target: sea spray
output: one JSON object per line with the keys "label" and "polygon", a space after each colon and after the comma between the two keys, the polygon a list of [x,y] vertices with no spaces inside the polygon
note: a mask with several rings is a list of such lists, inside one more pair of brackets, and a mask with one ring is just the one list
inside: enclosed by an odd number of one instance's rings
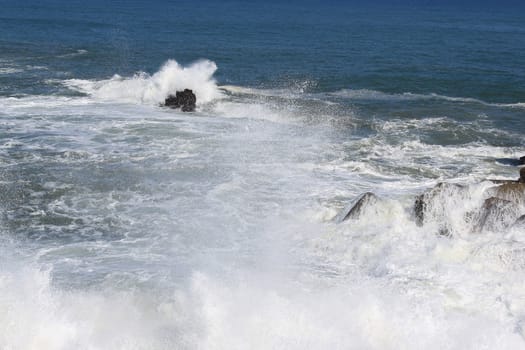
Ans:
{"label": "sea spray", "polygon": [[[318,285],[312,288],[300,288],[295,284],[251,271],[238,279],[214,277],[197,271],[182,285],[170,289],[165,286],[163,291],[136,288],[130,291],[102,290],[81,290],[58,291],[49,284],[49,274],[27,267],[9,272],[4,271],[0,277],[0,310],[0,344],[7,349],[61,350],[70,349],[205,349],[365,349],[374,350],[397,349],[466,349],[473,350],[483,348],[519,349],[523,342],[520,334],[509,327],[511,317],[501,303],[493,304],[486,298],[483,312],[473,309],[464,290],[429,291],[423,284],[412,284],[412,293],[386,288],[380,280],[352,278],[351,287],[342,283],[325,288]],[[462,297],[467,299],[466,305],[462,303]]]}
{"label": "sea spray", "polygon": [[116,74],[111,79],[99,80],[86,80],[72,79],[64,81],[65,85],[80,92],[85,93],[99,100],[116,101],[130,103],[161,104],[168,95],[187,88],[193,90],[197,98],[197,104],[207,103],[222,96],[213,77],[217,67],[214,62],[207,60],[200,60],[186,67],[182,66],[174,60],[169,60],[153,75],[143,72],[136,73],[133,77],[126,78]]}
{"label": "sea spray", "polygon": [[[177,116],[148,104],[121,105],[120,100],[100,101],[95,97],[43,97],[3,98],[6,132],[3,141],[4,160],[16,165],[3,168],[5,236],[16,238],[21,255],[36,257],[25,268],[8,266],[19,257],[1,254],[0,289],[0,347],[15,349],[231,349],[254,348],[297,349],[477,349],[481,347],[519,349],[523,346],[523,231],[471,234],[462,210],[454,210],[458,201],[482,203],[481,190],[489,184],[470,185],[467,197],[452,192],[432,221],[445,220],[454,228],[452,237],[438,236],[432,222],[418,228],[411,212],[415,197],[452,172],[455,182],[471,184],[490,175],[505,175],[492,164],[479,168],[480,158],[517,156],[519,149],[487,144],[432,145],[416,138],[431,125],[453,131],[457,123],[441,123],[442,119],[395,119],[388,124],[374,121],[374,134],[356,137],[354,128],[341,135],[328,124],[301,123],[304,109],[313,117],[334,112],[331,108],[298,99],[296,109],[288,109],[287,101],[229,96],[202,112],[202,117]],[[348,202],[364,191],[373,191],[383,199],[357,220],[336,225],[323,212],[331,212],[339,202]],[[366,129],[370,122],[357,114],[354,119],[357,130]],[[394,130],[403,141],[391,140]]]}

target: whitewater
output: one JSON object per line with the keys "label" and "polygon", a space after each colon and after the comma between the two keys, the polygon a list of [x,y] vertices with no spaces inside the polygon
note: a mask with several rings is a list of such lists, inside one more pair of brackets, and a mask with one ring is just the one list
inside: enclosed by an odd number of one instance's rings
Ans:
{"label": "whitewater", "polygon": [[[500,162],[524,155],[519,131],[496,126],[476,111],[498,109],[505,113],[519,113],[520,105],[491,104],[475,99],[416,94],[388,94],[370,90],[311,92],[312,81],[296,81],[284,88],[273,89],[220,85],[214,77],[218,65],[205,59],[186,66],[169,59],[156,73],[104,79],[49,79],[46,84],[70,90],[70,94],[0,96],[2,132],[0,140],[2,234],[0,244],[0,349],[486,349],[522,349],[525,344],[525,234],[522,227],[474,233],[465,213],[480,203],[486,190],[494,186],[487,178],[517,178],[517,167]],[[453,194],[443,205],[443,214],[418,227],[413,213],[414,197],[440,182],[465,184],[467,194]],[[160,107],[166,95],[184,88],[192,88],[197,96],[197,112],[187,113]],[[363,114],[364,106],[386,104],[395,110],[412,103],[424,110],[421,118],[399,116],[383,119]],[[372,191],[382,199],[357,219],[341,222],[337,218],[366,191]],[[470,108],[482,117],[457,119],[454,112]],[[438,104],[444,112],[437,116],[425,113],[426,103]],[[446,237],[438,234],[438,224],[446,222],[454,234]]]}

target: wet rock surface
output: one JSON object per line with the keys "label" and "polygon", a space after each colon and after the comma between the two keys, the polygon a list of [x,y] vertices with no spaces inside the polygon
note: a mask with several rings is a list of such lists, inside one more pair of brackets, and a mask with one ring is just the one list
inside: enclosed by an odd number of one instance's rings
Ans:
{"label": "wet rock surface", "polygon": [[491,197],[485,200],[477,216],[476,223],[474,227],[474,232],[495,231],[510,227],[517,219],[520,215],[520,207],[519,205],[508,200],[496,197]]}
{"label": "wet rock surface", "polygon": [[500,185],[494,188],[488,190],[489,193],[494,196],[500,198],[510,201],[516,204],[525,204],[525,183],[513,182],[509,182]]}
{"label": "wet rock surface", "polygon": [[349,219],[357,219],[363,212],[366,208],[374,205],[378,202],[379,198],[375,194],[371,192],[367,192],[361,196],[354,204],[349,207],[351,208],[342,213],[340,221],[345,221]]}
{"label": "wet rock surface", "polygon": [[[516,180],[487,180],[493,182],[492,186],[486,187],[486,183],[475,186],[469,186],[451,183],[439,183],[416,197],[413,203],[412,211],[415,222],[418,226],[428,225],[440,235],[451,236],[457,231],[464,232],[464,228],[473,233],[490,232],[502,232],[511,228],[525,228],[525,166],[520,171],[520,178]],[[380,199],[373,192],[366,192],[339,214],[340,222],[361,217],[365,211],[376,206]]]}
{"label": "wet rock surface", "polygon": [[192,90],[188,89],[184,89],[183,91],[177,91],[175,95],[169,95],[165,100],[164,106],[172,108],[180,108],[184,112],[191,112],[195,110],[196,106],[196,97]]}

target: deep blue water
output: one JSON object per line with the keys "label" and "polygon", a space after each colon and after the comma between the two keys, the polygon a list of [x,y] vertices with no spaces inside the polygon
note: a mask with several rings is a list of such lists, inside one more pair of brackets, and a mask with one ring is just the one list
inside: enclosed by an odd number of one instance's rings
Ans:
{"label": "deep blue water", "polygon": [[[173,58],[182,63],[188,63],[204,57],[216,62],[219,68],[216,76],[220,83],[248,86],[290,86],[296,81],[308,79],[315,83],[308,86],[311,91],[336,91],[340,89],[368,89],[391,93],[434,93],[457,97],[470,97],[489,102],[513,103],[525,101],[525,73],[523,53],[525,49],[525,10],[516,6],[481,6],[389,5],[336,2],[325,4],[315,2],[201,1],[153,2],[53,1],[40,2],[32,1],[3,1],[0,17],[0,57],[22,64],[46,66],[47,70],[26,73],[21,76],[1,76],[2,95],[32,92],[45,93],[53,88],[42,83],[47,79],[69,77],[95,79],[118,74],[126,76],[138,71],[155,72],[166,59]],[[89,54],[76,57],[60,57],[76,50],[87,50]]]}

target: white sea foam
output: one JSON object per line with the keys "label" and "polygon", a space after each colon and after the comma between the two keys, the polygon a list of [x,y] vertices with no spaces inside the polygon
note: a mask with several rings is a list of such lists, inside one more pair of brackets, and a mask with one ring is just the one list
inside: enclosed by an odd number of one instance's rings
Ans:
{"label": "white sea foam", "polygon": [[70,58],[75,57],[82,56],[88,53],[88,51],[84,49],[79,49],[74,52],[57,56],[59,58]]}
{"label": "white sea foam", "polygon": [[152,75],[142,72],[137,74],[133,77],[127,78],[116,75],[110,79],[97,81],[73,79],[64,81],[66,86],[87,94],[97,99],[111,101],[117,101],[130,103],[161,104],[167,96],[185,88],[192,89],[196,95],[198,103],[207,103],[222,96],[212,76],[217,68],[214,62],[204,60],[196,62],[186,67],[182,66],[173,60],[169,60],[161,67],[159,71]]}
{"label": "white sea foam", "polygon": [[210,112],[218,116],[225,118],[246,118],[260,120],[265,120],[273,122],[288,124],[292,123],[296,123],[300,121],[301,117],[289,110],[287,110],[281,106],[267,103],[254,103],[238,102],[223,100],[225,101],[219,101],[213,105],[213,107]]}
{"label": "white sea foam", "polygon": [[[274,275],[247,274],[239,279],[213,277],[196,271],[185,284],[168,290],[144,290],[124,291],[112,290],[60,291],[50,286],[50,274],[27,267],[8,271],[4,269],[0,276],[0,345],[6,349],[50,350],[81,349],[288,349],[448,349],[455,350],[488,348],[521,349],[523,345],[523,330],[519,327],[524,304],[519,301],[520,290],[525,287],[520,279],[497,286],[502,279],[501,261],[496,257],[509,250],[500,245],[493,249],[475,250],[475,245],[464,241],[422,241],[421,237],[399,236],[397,231],[391,239],[378,235],[365,239],[353,236],[360,246],[350,244],[348,236],[333,237],[329,246],[317,241],[318,250],[323,248],[333,254],[332,261],[339,263],[339,269],[349,266],[347,259],[360,257],[361,264],[377,264],[375,274],[385,273],[393,279],[352,277],[348,280],[342,279],[328,286],[312,276],[302,276],[303,286],[280,279]],[[338,243],[342,252],[333,251]]]}
{"label": "white sea foam", "polygon": [[[473,233],[468,214],[481,206],[491,182],[477,182],[488,177],[516,177],[516,168],[497,166],[494,157],[520,157],[523,149],[476,142],[445,145],[424,143],[420,133],[455,129],[460,124],[447,117],[364,121],[372,132],[367,136],[355,135],[353,131],[303,123],[305,114],[317,117],[330,112],[310,103],[303,105],[233,95],[217,101],[210,63],[183,68],[171,61],[156,74],[96,81],[68,81],[74,87],[90,95],[82,97],[28,96],[21,98],[2,98],[2,124],[7,133],[0,148],[3,162],[9,161],[0,174],[4,200],[0,205],[3,232],[0,239],[24,237],[13,245],[0,241],[0,348],[56,350],[73,349],[435,349],[524,348],[525,302],[523,298],[525,266],[525,237],[522,227]],[[197,117],[153,107],[167,92],[184,87],[177,82],[201,76],[199,98],[214,102],[202,108]],[[443,179],[466,184],[466,192],[449,192],[422,227],[416,225],[413,209],[415,196]],[[337,224],[331,219],[364,191],[374,191],[381,199],[358,219]],[[444,221],[454,237],[436,235]],[[71,221],[53,223],[57,216]]]}
{"label": "white sea foam", "polygon": [[20,68],[10,67],[0,67],[0,74],[3,75],[7,75],[19,73],[24,71],[24,70]]}
{"label": "white sea foam", "polygon": [[392,94],[379,91],[364,89],[343,89],[332,94],[335,96],[356,99],[376,100],[393,101],[397,100],[404,101],[408,101],[426,99],[439,99],[457,102],[469,102],[484,103],[480,100],[471,98],[453,97],[446,96],[432,93],[433,94],[421,94],[406,92],[407,93]]}
{"label": "white sea foam", "polygon": [[308,96],[308,91],[317,84],[315,81],[309,80],[305,80],[301,81],[294,81],[290,82],[289,86],[282,88],[261,88],[247,87],[231,85],[221,85],[220,88],[231,93],[261,96],[269,96],[292,97],[304,97]]}
{"label": "white sea foam", "polygon": [[309,82],[307,81],[304,88],[292,86],[288,88],[265,89],[230,85],[223,85],[218,88],[234,94],[240,94],[258,96],[311,99],[322,100],[330,104],[334,102],[326,101],[326,96],[330,97],[333,96],[358,100],[387,101],[407,101],[430,100],[439,100],[452,102],[480,104],[486,106],[512,108],[525,108],[525,103],[490,103],[479,99],[463,97],[454,97],[432,93],[428,94],[421,94],[408,92],[404,93],[392,94],[374,90],[364,89],[344,89],[330,93],[308,93]]}
{"label": "white sea foam", "polygon": [[44,66],[30,65],[21,66],[14,63],[10,63],[5,66],[1,67],[0,68],[0,75],[11,75],[21,73],[26,71],[41,70],[47,70],[48,68]]}
{"label": "white sea foam", "polygon": [[388,101],[406,101],[429,100],[440,100],[453,102],[481,104],[487,106],[518,108],[523,108],[525,105],[524,103],[512,103],[508,104],[502,103],[489,103],[479,99],[463,97],[454,97],[432,93],[428,94],[421,94],[408,92],[395,94],[393,93],[387,93],[379,91],[366,89],[343,89],[333,93],[331,95],[345,98],[354,99]]}
{"label": "white sea foam", "polygon": [[504,104],[504,106],[514,108],[525,108],[525,102],[523,103],[508,104]]}

